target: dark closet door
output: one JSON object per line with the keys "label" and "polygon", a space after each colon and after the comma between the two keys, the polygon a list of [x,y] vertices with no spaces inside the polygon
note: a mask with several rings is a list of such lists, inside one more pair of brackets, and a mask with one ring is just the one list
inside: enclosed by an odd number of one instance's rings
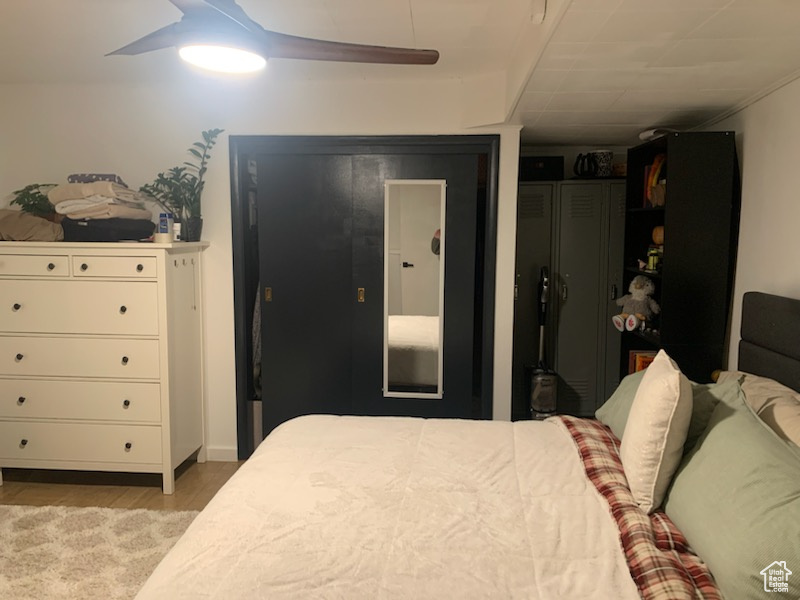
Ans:
{"label": "dark closet door", "polygon": [[[353,277],[357,287],[366,287],[365,302],[355,307],[353,314],[354,338],[353,345],[355,370],[353,376],[354,407],[358,414],[469,418],[476,416],[475,404],[480,398],[480,366],[474,359],[474,349],[481,346],[475,332],[476,307],[475,303],[476,283],[479,276],[476,253],[478,201],[478,154],[448,155],[424,154],[370,154],[353,156],[353,207],[354,224],[353,247]],[[382,389],[383,347],[383,262],[384,184],[387,179],[446,180],[444,315],[443,378],[443,398],[384,398]]]}
{"label": "dark closet door", "polygon": [[351,157],[338,155],[281,155],[271,154],[258,157],[259,243],[262,314],[262,362],[263,418],[266,433],[282,422],[299,415],[313,413],[352,413],[353,354],[351,325],[355,294],[352,284],[353,167]]}

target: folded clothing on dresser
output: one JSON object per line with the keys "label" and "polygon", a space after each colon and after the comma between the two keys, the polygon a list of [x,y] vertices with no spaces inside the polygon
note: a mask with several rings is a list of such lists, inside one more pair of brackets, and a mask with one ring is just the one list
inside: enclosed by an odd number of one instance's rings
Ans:
{"label": "folded clothing on dresser", "polygon": [[60,203],[69,200],[76,200],[90,198],[94,196],[100,196],[111,199],[126,200],[132,202],[141,202],[145,199],[141,193],[116,183],[107,181],[98,181],[90,183],[71,183],[59,185],[51,189],[48,193],[48,198],[55,207]]}
{"label": "folded clothing on dresser", "polygon": [[99,219],[120,218],[152,220],[152,214],[150,210],[111,202],[103,202],[101,203],[92,203],[79,206],[74,206],[65,210],[59,210],[61,204],[57,208],[57,212],[75,220],[84,219]]}
{"label": "folded clothing on dresser", "polygon": [[0,241],[62,241],[64,234],[61,225],[23,211],[8,209],[1,209],[0,214]]}
{"label": "folded clothing on dresser", "polygon": [[74,219],[100,219],[119,218],[152,220],[152,212],[146,208],[144,195],[112,181],[96,181],[88,183],[73,183],[63,184],[55,187],[48,192],[48,198],[54,206],[57,213],[68,216]]}
{"label": "folded clothing on dresser", "polygon": [[141,240],[150,237],[155,229],[155,223],[146,219],[112,218],[98,219],[84,219],[80,220],[69,218],[63,218],[61,225],[63,229],[64,242],[111,242],[127,240]]}

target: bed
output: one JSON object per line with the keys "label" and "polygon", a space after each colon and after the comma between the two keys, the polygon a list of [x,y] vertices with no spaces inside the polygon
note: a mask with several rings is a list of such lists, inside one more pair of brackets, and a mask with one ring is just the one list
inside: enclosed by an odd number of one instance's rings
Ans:
{"label": "bed", "polygon": [[[723,373],[717,384],[691,384],[662,356],[645,371],[625,378],[594,420],[560,416],[541,421],[507,422],[315,415],[297,418],[278,427],[203,510],[144,585],[137,599],[326,598],[615,598],[762,598],[765,586],[786,586],[787,597],[798,597],[800,558],[800,450],[792,440],[791,415],[800,415],[796,381],[800,366],[800,301],[748,293],[744,306],[740,371]],[[674,419],[661,430],[659,402],[639,401],[655,390],[666,397],[679,396],[666,411],[686,421],[678,428]],[[654,478],[645,477],[654,442],[660,455],[674,457],[672,473],[656,460]],[[778,432],[759,415],[780,400],[786,402],[776,418],[786,428]],[[635,426],[643,416],[652,427]]]}
{"label": "bed", "polygon": [[388,381],[390,386],[413,387],[425,386],[434,388],[438,385],[439,325],[439,316],[407,315],[389,315],[387,331],[388,345]]}

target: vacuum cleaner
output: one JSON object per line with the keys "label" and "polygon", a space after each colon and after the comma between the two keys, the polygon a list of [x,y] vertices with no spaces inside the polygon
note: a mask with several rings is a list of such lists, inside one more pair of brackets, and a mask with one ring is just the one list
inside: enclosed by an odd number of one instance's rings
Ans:
{"label": "vacuum cleaner", "polygon": [[545,327],[547,315],[547,306],[549,299],[549,275],[547,267],[542,267],[538,287],[538,309],[539,335],[539,350],[538,363],[531,373],[531,386],[530,407],[532,419],[543,419],[556,414],[557,406],[557,374],[547,366],[545,355]]}

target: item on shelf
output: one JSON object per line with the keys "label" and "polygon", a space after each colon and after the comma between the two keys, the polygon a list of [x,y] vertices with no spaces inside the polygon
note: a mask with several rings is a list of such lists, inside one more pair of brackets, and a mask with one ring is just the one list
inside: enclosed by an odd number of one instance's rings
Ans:
{"label": "item on shelf", "polygon": [[598,177],[610,177],[612,173],[613,152],[606,150],[596,150],[589,153],[594,159],[596,167],[596,171],[595,175]]}
{"label": "item on shelf", "polygon": [[651,141],[658,138],[668,134],[678,132],[679,130],[671,128],[653,128],[646,130],[642,131],[639,135],[639,139],[643,141]]}
{"label": "item on shelf", "polygon": [[663,250],[658,246],[649,246],[647,257],[646,271],[654,273],[660,272]]}
{"label": "item on shelf", "polygon": [[643,207],[657,207],[664,206],[666,194],[666,180],[661,176],[666,162],[666,154],[660,153],[655,156],[652,164],[645,166],[644,177],[644,189],[643,193],[644,201]]}
{"label": "item on shelf", "polygon": [[644,370],[654,359],[658,351],[650,350],[633,350],[629,352],[629,365],[628,372],[629,374]]}
{"label": "item on shelf", "polygon": [[521,182],[536,181],[556,181],[564,179],[564,156],[537,156],[535,157],[520,157],[519,162],[519,173],[518,180]]}
{"label": "item on shelf", "polygon": [[596,157],[590,153],[578,154],[573,167],[574,174],[578,177],[596,177],[598,168]]}
{"label": "item on shelf", "polygon": [[660,312],[660,306],[651,296],[655,291],[655,286],[652,280],[642,275],[636,275],[629,285],[629,293],[616,300],[616,304],[622,307],[621,313],[612,317],[612,321],[617,330],[621,332],[625,330],[632,331]]}
{"label": "item on shelf", "polygon": [[663,247],[664,241],[664,225],[659,225],[654,227],[652,231],[652,239],[654,243],[658,246]]}

